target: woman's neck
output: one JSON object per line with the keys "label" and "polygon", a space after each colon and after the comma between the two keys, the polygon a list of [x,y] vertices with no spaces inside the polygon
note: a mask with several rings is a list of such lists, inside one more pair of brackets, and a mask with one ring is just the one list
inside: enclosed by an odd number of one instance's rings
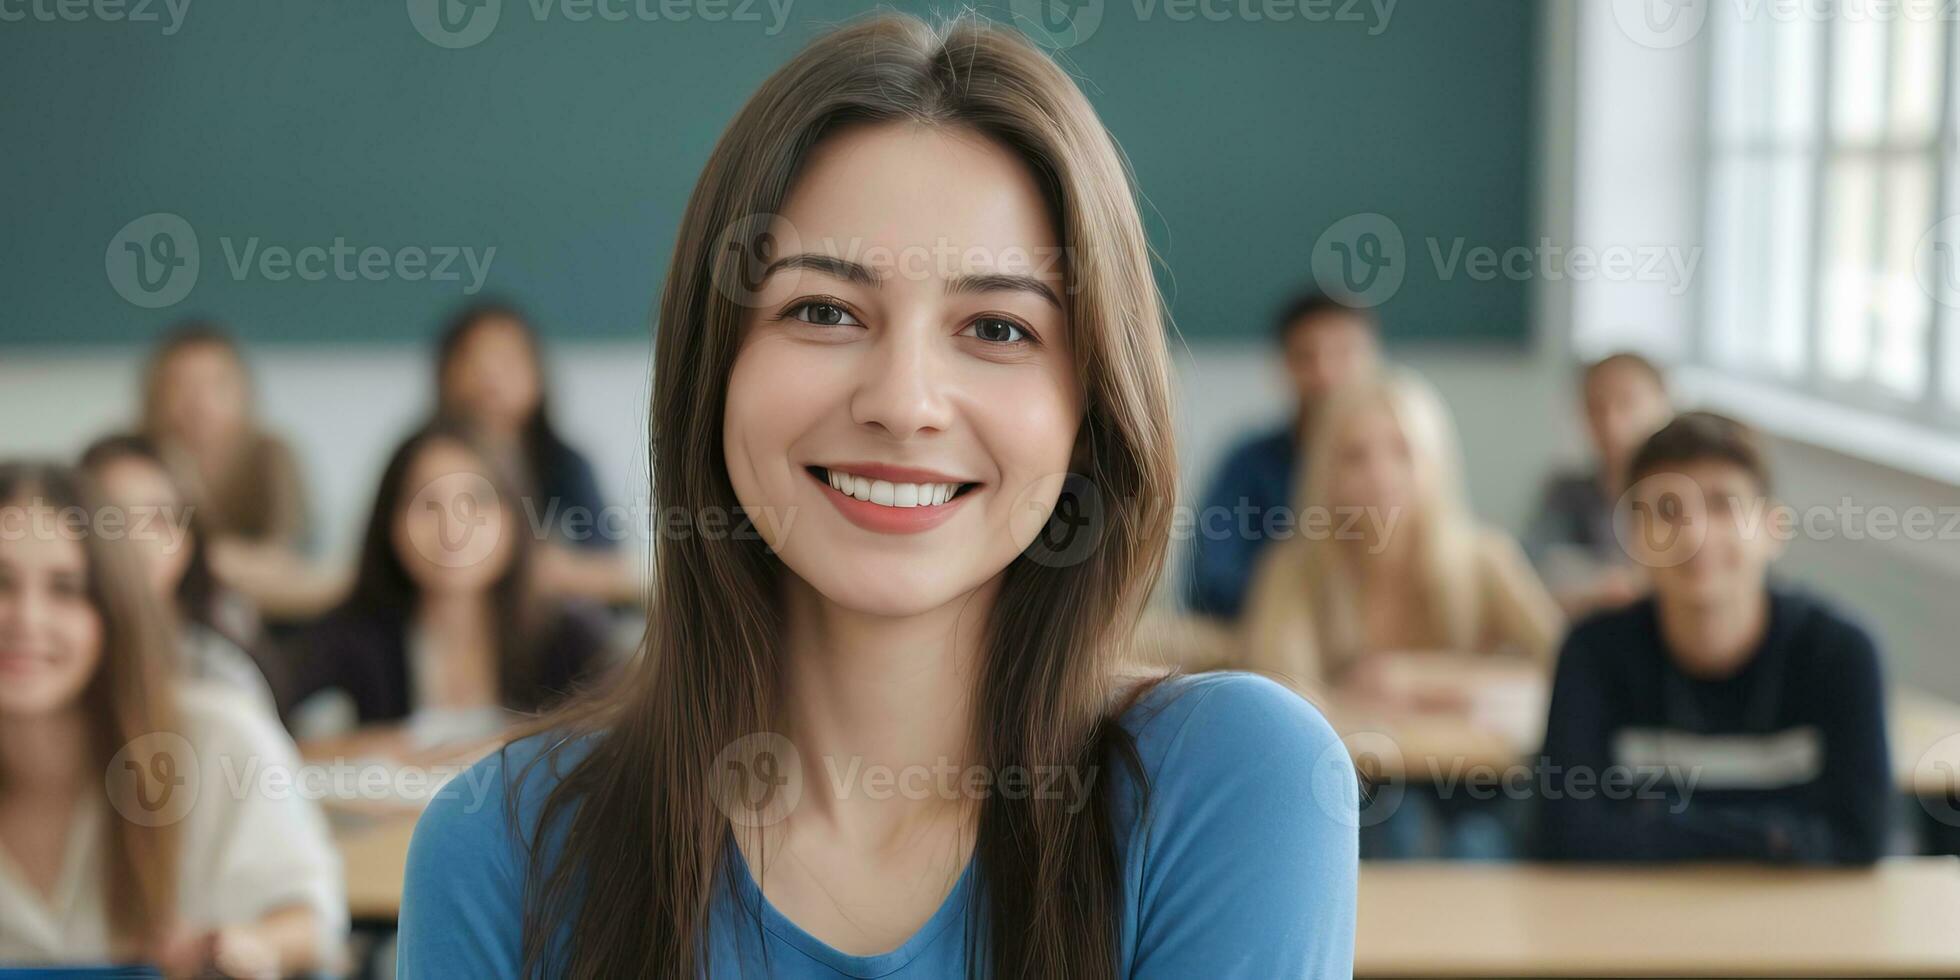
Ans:
{"label": "woman's neck", "polygon": [[0,783],[10,793],[51,796],[72,790],[84,783],[91,768],[88,726],[82,709],[75,707],[49,714],[23,718],[0,716]]}
{"label": "woman's neck", "polygon": [[[866,614],[838,606],[795,577],[787,576],[783,726],[802,755],[805,791],[799,809],[851,833],[897,841],[927,820],[964,810],[956,790],[970,758],[974,695],[986,628],[1001,584],[998,577],[936,610],[900,619]],[[898,793],[867,795],[865,781],[882,779],[887,771],[897,777]],[[908,788],[922,785],[930,791],[910,792]]]}

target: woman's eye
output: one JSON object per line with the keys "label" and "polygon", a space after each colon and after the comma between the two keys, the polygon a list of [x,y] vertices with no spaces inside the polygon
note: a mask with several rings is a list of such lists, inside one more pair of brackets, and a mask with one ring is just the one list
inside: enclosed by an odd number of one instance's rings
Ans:
{"label": "woman's eye", "polygon": [[1018,324],[1008,319],[991,317],[977,320],[967,329],[976,337],[989,343],[1006,344],[1018,343],[1029,339],[1028,332]]}
{"label": "woman's eye", "polygon": [[829,326],[852,325],[861,325],[851,314],[836,304],[826,302],[817,301],[801,303],[787,311],[792,318],[817,325]]}

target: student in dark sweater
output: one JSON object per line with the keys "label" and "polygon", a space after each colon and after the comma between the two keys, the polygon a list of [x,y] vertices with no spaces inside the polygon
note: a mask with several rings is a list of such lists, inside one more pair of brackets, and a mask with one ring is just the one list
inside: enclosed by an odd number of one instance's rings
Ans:
{"label": "student in dark sweater", "polygon": [[1558,666],[1539,774],[1541,847],[1547,857],[1580,860],[1756,860],[1813,863],[1868,863],[1881,856],[1893,792],[1878,652],[1869,634],[1823,602],[1771,582],[1767,570],[1789,529],[1785,513],[1769,500],[1769,474],[1753,433],[1739,423],[1706,412],[1679,417],[1642,445],[1629,468],[1630,547],[1652,575],[1653,597],[1584,621],[1568,636]]}

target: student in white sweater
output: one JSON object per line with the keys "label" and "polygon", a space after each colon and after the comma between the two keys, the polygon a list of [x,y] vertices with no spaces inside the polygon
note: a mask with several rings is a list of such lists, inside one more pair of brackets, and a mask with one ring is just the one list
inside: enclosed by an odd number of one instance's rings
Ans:
{"label": "student in white sweater", "polygon": [[277,976],[334,966],[346,924],[339,865],[319,811],[297,788],[297,753],[276,723],[236,690],[179,678],[157,600],[145,583],[140,555],[120,537],[103,533],[106,510],[84,478],[59,468],[0,465],[0,965],[147,963],[174,974]]}

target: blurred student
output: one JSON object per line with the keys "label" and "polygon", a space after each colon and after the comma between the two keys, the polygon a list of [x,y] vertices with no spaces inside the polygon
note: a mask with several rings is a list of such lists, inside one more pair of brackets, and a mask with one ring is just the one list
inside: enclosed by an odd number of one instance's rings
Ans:
{"label": "blurred student", "polygon": [[238,346],[223,328],[207,321],[191,321],[172,328],[153,353],[145,377],[141,430],[164,454],[207,527],[210,564],[222,580],[250,598],[270,617],[301,618],[317,613],[333,599],[338,583],[317,571],[302,557],[310,532],[304,480],[294,452],[284,441],[260,428],[253,416],[251,380]]}
{"label": "blurred student", "polygon": [[530,490],[520,512],[527,522],[541,523],[549,532],[535,555],[540,587],[548,592],[619,602],[639,599],[639,587],[618,553],[626,528],[607,507],[591,463],[559,435],[551,417],[538,338],[525,317],[514,306],[486,302],[463,309],[450,322],[439,341],[437,360],[438,415],[465,423],[527,483]]}
{"label": "blurred student", "polygon": [[[1882,855],[1893,789],[1878,652],[1870,635],[1827,603],[1784,586],[1768,575],[1789,513],[1771,500],[1770,472],[1752,429],[1708,412],[1677,417],[1638,449],[1628,468],[1636,549],[1653,582],[1653,596],[1621,609],[1599,613],[1573,629],[1560,658],[1544,746],[1543,846],[1549,857],[1582,860],[1682,860],[1745,859],[1816,863],[1868,863]],[[1571,776],[1583,778],[1591,792],[1559,792]]]}
{"label": "blurred student", "polygon": [[1299,525],[1263,558],[1246,606],[1245,631],[1250,666],[1281,674],[1299,686],[1405,708],[1460,707],[1465,692],[1439,664],[1508,653],[1514,663],[1546,668],[1563,626],[1561,614],[1512,538],[1473,519],[1460,482],[1460,449],[1449,413],[1434,390],[1412,373],[1398,371],[1346,386],[1331,399],[1318,419],[1297,500]]}
{"label": "blurred student", "polygon": [[225,772],[298,771],[291,740],[233,690],[176,678],[160,610],[138,552],[95,527],[104,505],[81,477],[60,468],[0,464],[0,567],[0,966],[149,962],[175,975],[281,976],[334,966],[346,925],[339,866],[320,814],[303,796],[251,781],[234,790]]}
{"label": "blurred student", "polygon": [[[1245,611],[1245,666],[1269,672],[1339,709],[1397,717],[1443,715],[1513,728],[1519,715],[1535,721],[1563,617],[1513,539],[1472,519],[1460,481],[1460,449],[1447,409],[1432,389],[1412,373],[1397,372],[1344,387],[1326,403],[1314,431],[1298,504],[1299,526],[1263,558]],[[1412,787],[1385,818],[1364,814],[1363,856],[1499,858],[1514,852],[1518,808],[1507,802]]]}
{"label": "blurred student", "polygon": [[356,581],[347,601],[294,641],[288,716],[302,734],[316,734],[325,707],[308,708],[305,701],[335,691],[346,722],[371,728],[343,746],[397,755],[446,743],[491,738],[509,722],[508,712],[542,709],[605,662],[606,625],[596,610],[540,596],[530,578],[531,539],[512,486],[466,428],[439,422],[409,437],[394,453],[385,468],[364,538]]}
{"label": "blurred student", "polygon": [[277,709],[264,658],[251,652],[264,648],[255,613],[244,600],[217,582],[209,567],[202,524],[157,448],[145,436],[119,435],[97,440],[81,456],[81,468],[96,484],[108,504],[127,514],[123,534],[140,550],[150,583],[175,631],[185,676],[212,681],[236,689],[276,717]]}
{"label": "blurred student", "polygon": [[1594,457],[1589,469],[1554,474],[1545,485],[1537,513],[1524,539],[1528,553],[1562,605],[1573,616],[1629,603],[1645,592],[1646,580],[1620,543],[1613,527],[1615,504],[1624,489],[1626,465],[1637,448],[1672,416],[1673,410],[1663,374],[1651,361],[1635,353],[1617,353],[1587,365],[1581,379],[1587,429]]}
{"label": "blurred student", "polygon": [[1276,319],[1276,335],[1295,402],[1285,424],[1241,443],[1228,453],[1202,498],[1185,583],[1187,608],[1196,614],[1238,620],[1259,557],[1269,542],[1269,522],[1281,517],[1296,495],[1296,483],[1320,407],[1338,386],[1374,373],[1379,363],[1378,324],[1371,310],[1350,307],[1324,294],[1309,293],[1291,300]]}

